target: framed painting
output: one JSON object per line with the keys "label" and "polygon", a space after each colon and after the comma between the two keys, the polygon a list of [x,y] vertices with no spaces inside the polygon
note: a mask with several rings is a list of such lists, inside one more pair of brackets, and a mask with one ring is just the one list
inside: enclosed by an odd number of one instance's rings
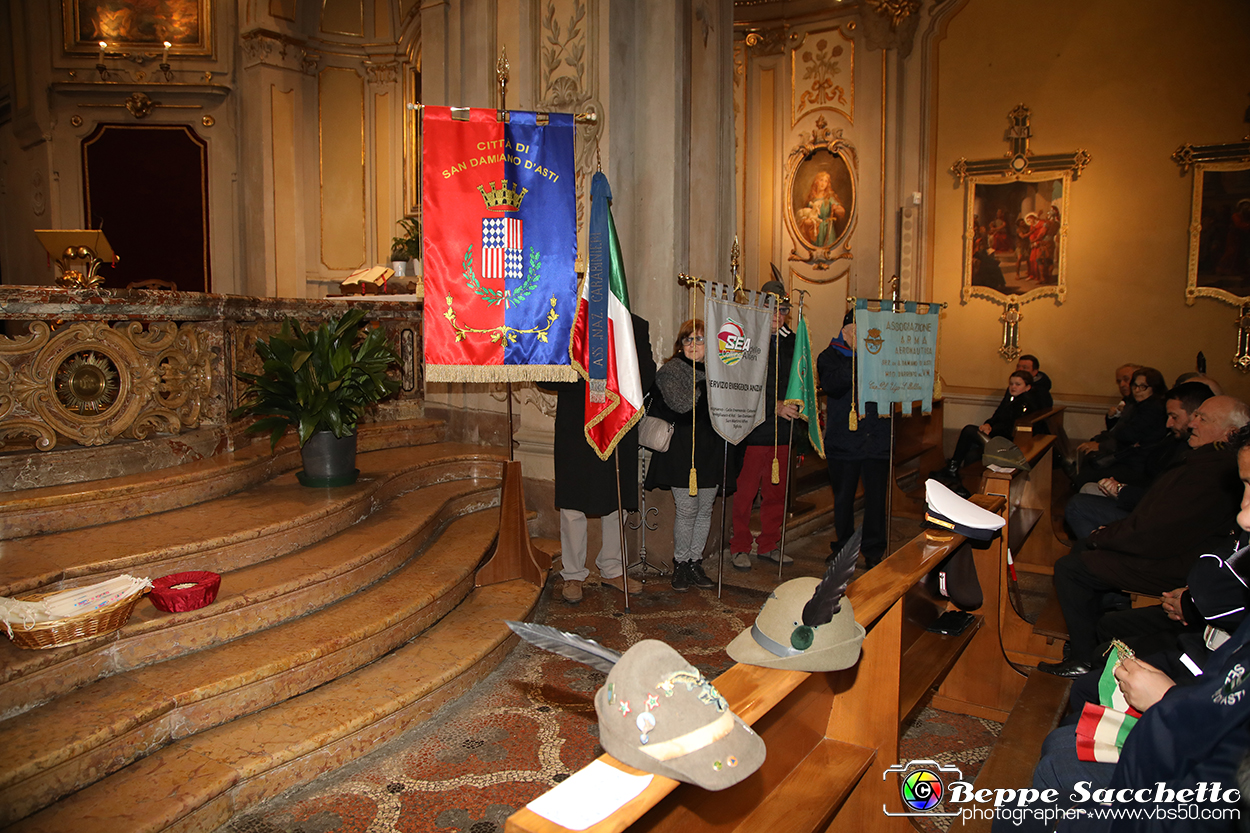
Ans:
{"label": "framed painting", "polygon": [[1067,207],[1072,181],[1071,172],[1026,174],[1017,177],[991,176],[969,176],[965,184],[966,197],[963,271],[961,303],[977,296],[1003,304],[1021,304],[1043,297],[1055,297],[1060,304],[1066,295],[1066,261]]}
{"label": "framed painting", "polygon": [[1188,280],[1186,294],[1187,303],[1192,304],[1197,297],[1212,297],[1237,305],[1250,304],[1250,161],[1195,163],[1194,187],[1190,233]]}
{"label": "framed painting", "polygon": [[170,55],[212,55],[212,0],[61,0],[65,51],[69,54],[97,54],[103,41],[108,51],[162,52],[164,42],[170,42]]}
{"label": "framed painting", "polygon": [[793,149],[789,154],[785,182],[785,224],[794,244],[788,260],[806,263],[818,270],[827,270],[833,262],[851,256],[850,236],[856,220],[856,174],[857,160],[853,145],[841,137],[842,130],[830,131],[821,116],[811,139]]}

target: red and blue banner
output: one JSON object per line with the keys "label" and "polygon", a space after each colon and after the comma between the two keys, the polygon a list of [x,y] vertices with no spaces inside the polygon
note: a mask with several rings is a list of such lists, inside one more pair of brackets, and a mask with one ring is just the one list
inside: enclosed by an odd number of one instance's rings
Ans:
{"label": "red and blue banner", "polygon": [[577,303],[576,248],[576,202],[573,115],[510,111],[502,123],[496,110],[427,106],[423,108],[423,250],[425,305],[424,348],[427,380],[434,381],[548,381],[577,379],[569,358],[569,339]]}

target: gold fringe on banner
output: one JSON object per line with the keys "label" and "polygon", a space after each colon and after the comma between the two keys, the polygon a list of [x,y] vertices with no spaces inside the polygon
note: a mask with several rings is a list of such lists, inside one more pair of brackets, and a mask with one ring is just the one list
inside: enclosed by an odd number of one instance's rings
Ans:
{"label": "gold fringe on banner", "polygon": [[574,382],[580,379],[575,369],[566,365],[438,365],[426,364],[425,369],[425,379],[429,382],[464,382],[479,383],[532,381],[537,382]]}

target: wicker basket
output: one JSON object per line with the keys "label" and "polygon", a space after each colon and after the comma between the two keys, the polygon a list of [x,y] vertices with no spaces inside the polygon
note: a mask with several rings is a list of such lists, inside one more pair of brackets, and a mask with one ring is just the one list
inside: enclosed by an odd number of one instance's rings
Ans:
{"label": "wicker basket", "polygon": [[[121,628],[128,622],[135,606],[146,590],[146,588],[110,605],[91,612],[56,620],[36,623],[29,626],[15,623],[10,626],[12,641],[19,647],[26,649],[45,649],[66,646],[108,634]],[[62,591],[55,590],[46,592],[15,597],[22,601],[37,601]]]}

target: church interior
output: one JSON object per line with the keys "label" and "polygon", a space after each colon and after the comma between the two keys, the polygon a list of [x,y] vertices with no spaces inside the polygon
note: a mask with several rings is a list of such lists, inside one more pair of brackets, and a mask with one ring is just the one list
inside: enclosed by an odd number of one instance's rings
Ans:
{"label": "church interior", "polygon": [[[559,607],[560,510],[556,507],[556,396],[532,382],[432,381],[424,361],[427,297],[422,249],[440,230],[423,224],[423,107],[574,113],[578,263],[588,255],[591,177],[607,174],[632,313],[648,321],[651,357],[662,365],[684,320],[702,315],[702,298],[680,275],[757,289],[776,275],[805,319],[815,356],[837,336],[852,298],[940,305],[933,413],[896,416],[890,559],[851,584],[857,620],[868,628],[858,671],[759,674],[720,655],[718,689],[774,748],[751,789],[712,794],[662,777],[594,829],[765,829],[799,806],[792,830],[905,828],[898,791],[882,779],[900,757],[901,729],[922,705],[1001,724],[1031,752],[1023,774],[990,755],[986,784],[1023,787],[1051,722],[1017,703],[1063,703],[1067,689],[1018,669],[1063,658],[1064,620],[1021,614],[1010,556],[1046,592],[1062,540],[1063,451],[1101,432],[1122,365],[1157,368],[1167,382],[1201,370],[1230,396],[1250,402],[1250,11],[1244,0],[1190,2],[927,0],[0,0],[0,597],[23,598],[93,579],[210,571],[225,577],[215,604],[168,614],[141,599],[110,634],[24,648],[0,639],[0,825],[15,830],[210,831],[405,734],[475,690],[519,644],[502,623]],[[245,433],[243,374],[262,372],[257,346],[292,320],[312,330],[351,307],[382,328],[395,356],[391,393],[360,420],[356,482],[308,489],[297,442]],[[923,622],[944,605],[915,597],[931,567],[964,539],[924,537],[923,473],[948,457],[961,428],[992,411],[1021,355],[1049,376],[1054,408],[1015,440],[1033,465],[1027,476],[978,471],[977,504],[1005,518],[1003,536],[974,556],[986,605],[971,632],[942,642]],[[822,575],[834,509],[824,463],[809,453],[790,474],[796,494],[783,523],[802,575]],[[671,567],[674,502],[660,492],[655,525],[627,530],[626,546]],[[744,611],[760,605],[777,582],[759,563],[748,576],[717,572]],[[506,830],[557,830],[519,804]],[[382,292],[351,281],[373,266],[396,269]],[[622,649],[655,633],[611,625]],[[602,590],[601,619],[619,618],[620,595]],[[97,254],[67,281],[75,245]],[[666,589],[649,582],[638,609]]]}

